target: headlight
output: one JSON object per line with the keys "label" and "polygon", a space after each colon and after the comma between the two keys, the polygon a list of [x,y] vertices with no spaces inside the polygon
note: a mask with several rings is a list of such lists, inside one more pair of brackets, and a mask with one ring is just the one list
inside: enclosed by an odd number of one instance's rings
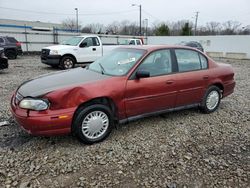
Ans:
{"label": "headlight", "polygon": [[50,55],[58,55],[58,51],[56,50],[51,50],[50,53]]}
{"label": "headlight", "polygon": [[45,100],[41,99],[26,98],[24,99],[19,103],[19,107],[21,108],[33,110],[40,111],[48,109],[49,105],[49,102]]}

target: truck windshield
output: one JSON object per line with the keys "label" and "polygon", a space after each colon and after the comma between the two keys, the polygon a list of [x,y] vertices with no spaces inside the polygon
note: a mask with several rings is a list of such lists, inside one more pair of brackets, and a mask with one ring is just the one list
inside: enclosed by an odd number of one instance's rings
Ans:
{"label": "truck windshield", "polygon": [[84,37],[75,37],[71,38],[61,43],[64,45],[66,45],[77,46],[81,41]]}
{"label": "truck windshield", "polygon": [[136,63],[146,52],[145,50],[137,49],[132,49],[120,48],[112,51],[108,54],[97,60],[91,64],[89,65],[89,69],[104,74],[115,76],[119,76],[126,75],[129,71]]}

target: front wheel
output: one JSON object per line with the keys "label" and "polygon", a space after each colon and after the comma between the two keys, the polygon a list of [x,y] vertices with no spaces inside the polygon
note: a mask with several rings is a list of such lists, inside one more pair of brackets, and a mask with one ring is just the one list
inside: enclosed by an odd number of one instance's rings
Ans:
{"label": "front wheel", "polygon": [[95,104],[90,106],[84,107],[82,107],[77,111],[76,116],[73,122],[73,126],[72,127],[74,132],[80,141],[86,144],[91,144],[99,142],[105,139],[110,133],[113,127],[114,122],[113,117],[113,115],[111,111],[107,106],[100,104]]}
{"label": "front wheel", "polygon": [[215,111],[218,107],[220,103],[221,97],[221,93],[220,89],[216,86],[213,86],[209,87],[205,94],[204,98],[203,99],[200,107],[203,112],[206,113],[210,113]]}
{"label": "front wheel", "polygon": [[61,59],[60,64],[61,68],[64,69],[69,69],[74,68],[75,64],[75,61],[73,57],[67,56],[65,56]]}

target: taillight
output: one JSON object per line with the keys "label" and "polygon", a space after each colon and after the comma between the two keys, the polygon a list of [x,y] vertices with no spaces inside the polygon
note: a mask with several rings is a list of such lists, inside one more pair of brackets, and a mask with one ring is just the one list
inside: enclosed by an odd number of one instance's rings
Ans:
{"label": "taillight", "polygon": [[22,43],[18,42],[17,41],[16,46],[21,46],[21,44]]}

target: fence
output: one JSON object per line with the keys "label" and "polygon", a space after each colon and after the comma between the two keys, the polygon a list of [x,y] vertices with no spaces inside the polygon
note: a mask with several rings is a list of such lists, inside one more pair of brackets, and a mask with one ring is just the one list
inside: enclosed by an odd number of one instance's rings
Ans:
{"label": "fence", "polygon": [[152,36],[148,37],[148,44],[168,44],[172,45],[179,44],[182,42],[192,41],[196,41],[201,43],[206,53],[211,56],[220,58],[221,57],[240,59],[250,59],[250,35],[226,35],[222,36],[168,36],[164,37]]}
{"label": "fence", "polygon": [[[178,44],[184,41],[196,41],[200,42],[203,46],[207,54],[213,57],[224,57],[240,59],[250,59],[250,35],[232,35],[228,36],[156,36],[142,37],[142,38],[146,44]],[[34,51],[41,51],[42,47],[48,46],[60,43],[64,41],[73,36],[81,35],[80,33],[72,32],[66,32],[55,28],[49,31],[35,31],[31,28],[27,26],[18,26],[18,28],[8,28],[0,27],[0,35],[6,35],[14,37],[22,43],[22,47],[23,51],[27,52]],[[126,39],[133,38],[138,38],[138,36],[111,35],[110,35],[99,35],[103,43],[116,44],[123,43]]]}
{"label": "fence", "polygon": [[[18,41],[22,43],[22,48],[24,52],[28,52],[41,51],[41,47],[42,48],[46,46],[54,45],[66,40],[71,37],[76,36],[83,35],[87,35],[87,34],[72,32],[66,32],[53,28],[52,30],[48,31],[36,31],[32,30],[28,27],[24,26],[20,26],[19,28],[7,30],[6,28],[4,29],[0,29],[0,35],[5,36],[11,36],[15,37]],[[125,42],[125,40],[132,38],[138,38],[138,36],[112,35],[100,35],[98,34],[104,44],[120,44]],[[148,38],[144,37],[139,37],[142,38],[146,43]]]}

